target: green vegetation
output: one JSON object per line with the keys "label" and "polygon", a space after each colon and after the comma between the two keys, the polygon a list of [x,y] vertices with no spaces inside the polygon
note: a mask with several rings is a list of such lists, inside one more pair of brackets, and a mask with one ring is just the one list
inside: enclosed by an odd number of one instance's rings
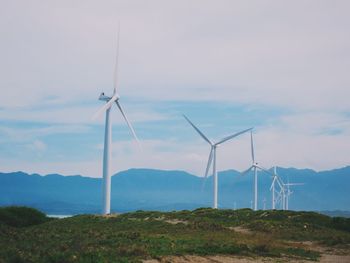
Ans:
{"label": "green vegetation", "polygon": [[[141,211],[106,217],[95,215],[81,215],[63,219],[50,220],[41,212],[28,208],[10,207],[0,209],[0,262],[139,262],[143,259],[152,258],[159,258],[170,255],[215,255],[219,254],[230,255],[281,257],[315,260],[319,258],[319,253],[308,249],[301,244],[295,246],[289,241],[315,241],[332,246],[336,245],[347,246],[350,242],[350,220],[343,218],[332,218],[315,213],[307,212],[277,211],[259,211],[255,212],[249,209],[233,210],[216,210],[204,208],[191,211],[183,211],[163,213],[159,212]],[[248,233],[239,232],[235,227],[250,229]]]}
{"label": "green vegetation", "polygon": [[45,215],[45,214],[35,209],[27,207],[19,207],[14,206],[10,207],[0,207],[0,224],[2,223],[10,226],[17,227],[25,227],[44,223],[50,220],[52,220]]}

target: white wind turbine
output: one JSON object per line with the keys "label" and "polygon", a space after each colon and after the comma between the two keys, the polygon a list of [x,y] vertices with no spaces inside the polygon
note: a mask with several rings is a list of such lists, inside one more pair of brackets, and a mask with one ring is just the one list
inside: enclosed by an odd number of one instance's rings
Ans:
{"label": "white wind turbine", "polygon": [[268,170],[258,165],[258,164],[255,160],[254,149],[253,138],[252,129],[251,131],[251,150],[252,164],[248,169],[243,172],[242,171],[242,175],[246,175],[248,173],[252,170],[254,170],[254,208],[252,208],[256,211],[258,208],[258,170],[264,171],[265,172],[270,173]]}
{"label": "white wind turbine", "polygon": [[[281,202],[282,210],[289,210],[289,198],[293,192],[293,191],[290,190],[290,186],[295,186],[304,185],[304,183],[289,183],[289,179],[288,178],[288,183],[284,183],[280,177],[278,176],[276,167],[274,167],[273,180],[270,189],[272,192],[272,209],[275,209],[277,202]],[[278,192],[278,195],[276,199],[275,195],[275,191],[276,193],[275,186],[275,182],[277,182],[279,187],[280,187],[280,192]]]}
{"label": "white wind turbine", "polygon": [[138,143],[138,139],[134,130],[132,126],[124,112],[119,102],[120,97],[117,93],[117,77],[118,67],[119,45],[119,28],[118,31],[116,58],[116,61],[114,75],[114,87],[112,96],[107,96],[102,92],[98,99],[107,103],[97,111],[92,118],[95,119],[101,114],[105,112],[105,129],[104,142],[103,165],[103,190],[102,188],[103,196],[103,209],[102,213],[105,215],[110,214],[111,192],[111,182],[110,165],[112,133],[112,129],[110,117],[110,111],[115,102],[125,120],[134,138]]}
{"label": "white wind turbine", "polygon": [[293,191],[290,190],[290,186],[297,186],[304,185],[304,183],[289,183],[289,179],[287,184],[283,184],[284,188],[285,187],[284,191],[285,195],[284,201],[285,199],[285,206],[284,204],[285,210],[289,210],[289,199],[290,197],[293,192]]}
{"label": "white wind turbine", "polygon": [[281,188],[279,192],[275,192],[277,193],[277,198],[275,199],[276,205],[277,208],[277,204],[280,204],[282,210],[286,210],[285,207],[285,197],[286,195],[284,191],[286,189],[282,188]]}
{"label": "white wind turbine", "polygon": [[278,193],[276,190],[277,195],[277,199],[275,199],[275,204],[280,203],[282,210],[286,210],[286,206],[287,190],[286,185],[280,177],[279,177],[277,173],[277,169],[273,172],[275,172],[275,178],[274,176],[275,182],[277,182],[280,188],[280,190]]}
{"label": "white wind turbine", "polygon": [[[276,198],[276,189],[275,185],[276,181],[279,187],[280,187],[279,198],[282,198],[280,199],[284,200],[285,193],[284,192],[285,190],[283,186],[283,182],[281,180],[278,176],[277,172],[277,168],[278,167],[274,166],[274,171],[272,175],[273,180],[271,185],[270,190],[272,193],[272,209],[276,209],[276,205],[278,200],[278,198]],[[284,209],[284,204],[282,208]]]}
{"label": "white wind turbine", "polygon": [[226,137],[215,143],[214,143],[207,138],[188,118],[184,115],[183,114],[184,117],[203,139],[210,144],[211,148],[207,165],[205,173],[205,179],[207,178],[210,167],[213,166],[213,208],[217,209],[218,207],[218,180],[217,176],[216,159],[216,151],[217,147],[223,143],[236,137],[244,133],[253,129],[254,128],[250,128]]}

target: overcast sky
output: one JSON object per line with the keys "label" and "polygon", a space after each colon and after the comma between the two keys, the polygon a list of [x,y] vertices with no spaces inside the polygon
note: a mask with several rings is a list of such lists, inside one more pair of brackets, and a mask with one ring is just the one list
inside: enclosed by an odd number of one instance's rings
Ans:
{"label": "overcast sky", "polygon": [[[254,133],[257,161],[268,168],[274,165],[322,170],[350,165],[350,73],[350,1],[323,1],[178,1],[34,1],[2,0],[0,12],[0,86],[2,93],[0,97],[0,172],[23,170],[27,172],[74,174],[101,177],[103,141],[103,117],[93,122],[90,117],[103,103],[97,99],[101,91],[112,94],[118,20],[120,24],[120,53],[118,77],[120,100],[141,141],[142,150],[138,149],[118,111],[113,109],[113,172],[138,167],[185,170],[201,176],[204,172],[210,148],[180,115],[184,113],[213,141],[246,128],[255,127]],[[218,152],[218,168],[243,170],[250,165],[249,136],[244,135],[221,146]]]}

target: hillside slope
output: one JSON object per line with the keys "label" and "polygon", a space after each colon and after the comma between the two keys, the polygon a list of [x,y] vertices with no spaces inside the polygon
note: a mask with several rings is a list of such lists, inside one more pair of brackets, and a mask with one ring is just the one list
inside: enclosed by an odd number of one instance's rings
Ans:
{"label": "hillside slope", "polygon": [[[150,212],[140,211],[111,216],[81,215],[69,218],[52,220],[25,227],[21,226],[17,227],[10,226],[0,218],[0,262],[139,262],[143,260],[157,259],[169,262],[177,262],[166,258],[170,256],[184,256],[188,255],[205,257],[219,255],[227,257],[238,256],[251,258],[253,262],[261,257],[274,262],[282,260],[294,260],[298,262],[305,260],[318,260],[322,254],[315,246],[327,249],[327,253],[343,253],[343,257],[349,258],[350,228],[350,219],[330,217],[311,212],[273,211],[261,211],[255,212],[249,209],[233,210],[218,210],[201,208],[193,211],[163,212]],[[7,210],[12,208],[1,208],[0,212]]]}

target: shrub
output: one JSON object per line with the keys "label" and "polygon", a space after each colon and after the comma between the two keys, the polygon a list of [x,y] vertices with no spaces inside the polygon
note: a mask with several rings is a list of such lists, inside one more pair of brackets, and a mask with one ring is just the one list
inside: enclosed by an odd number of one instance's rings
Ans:
{"label": "shrub", "polygon": [[339,230],[343,230],[349,232],[350,232],[350,218],[349,218],[336,217],[332,218],[332,221],[330,226],[334,228]]}
{"label": "shrub", "polygon": [[17,227],[24,227],[44,223],[52,219],[48,218],[45,214],[36,209],[27,207],[12,206],[10,207],[6,207],[0,208],[0,222],[10,226]]}

